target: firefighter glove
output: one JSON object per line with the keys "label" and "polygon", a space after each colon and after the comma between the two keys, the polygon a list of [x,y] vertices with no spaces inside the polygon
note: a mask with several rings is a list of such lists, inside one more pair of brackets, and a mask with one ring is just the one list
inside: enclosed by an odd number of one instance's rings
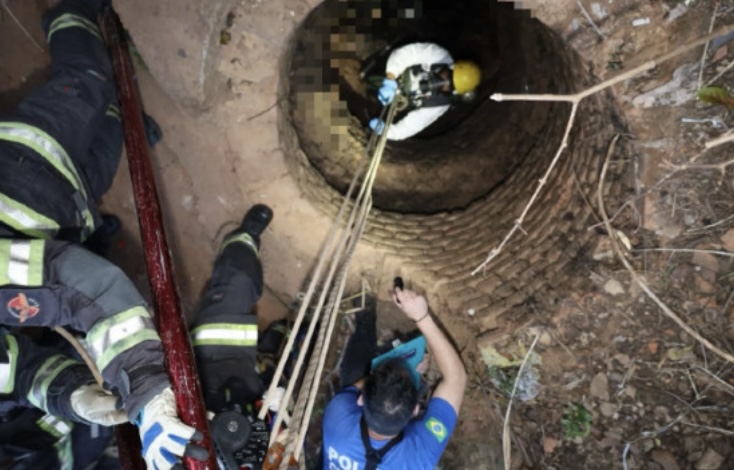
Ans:
{"label": "firefighter glove", "polygon": [[382,135],[383,132],[385,127],[385,122],[383,121],[378,118],[375,118],[371,119],[369,124],[370,128],[374,131],[379,135]]}
{"label": "firefighter glove", "polygon": [[81,386],[71,393],[70,400],[71,406],[74,412],[84,421],[104,426],[114,426],[128,421],[127,415],[125,410],[118,409],[118,397],[107,391],[95,383]]}
{"label": "firefighter glove", "polygon": [[207,450],[190,442],[194,440],[199,440],[203,438],[200,432],[193,428],[184,424],[177,416],[175,399],[172,390],[168,387],[149,401],[135,421],[139,429],[142,445],[143,456],[149,469],[168,470],[179,464],[181,458],[185,455],[198,460],[205,460],[208,456]]}
{"label": "firefighter glove", "polygon": [[395,96],[398,86],[397,81],[386,78],[383,82],[378,92],[378,98],[381,103],[385,106],[389,105],[393,100]]}

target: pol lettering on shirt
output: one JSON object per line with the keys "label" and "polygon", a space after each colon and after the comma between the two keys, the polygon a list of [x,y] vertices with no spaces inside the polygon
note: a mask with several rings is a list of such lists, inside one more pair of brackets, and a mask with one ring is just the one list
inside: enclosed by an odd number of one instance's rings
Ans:
{"label": "pol lettering on shirt", "polygon": [[337,451],[333,447],[329,447],[328,452],[329,470],[359,470],[359,464],[351,459],[347,456],[343,455],[339,455]]}

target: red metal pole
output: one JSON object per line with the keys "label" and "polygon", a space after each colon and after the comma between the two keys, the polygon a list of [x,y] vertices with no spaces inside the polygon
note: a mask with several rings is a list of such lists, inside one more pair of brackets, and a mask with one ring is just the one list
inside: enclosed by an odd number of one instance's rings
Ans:
{"label": "red metal pole", "polygon": [[125,143],[129,164],[146,262],[153,299],[155,318],[162,341],[169,373],[177,403],[179,416],[183,422],[201,431],[205,435],[201,444],[209,450],[209,462],[201,462],[186,457],[185,464],[191,470],[216,469],[217,465],[209,431],[205,407],[196,369],[194,357],[173,276],[173,268],[164,229],[151,158],[142,118],[142,111],[127,42],[117,14],[109,8],[103,19],[103,27],[110,49],[121,107]]}

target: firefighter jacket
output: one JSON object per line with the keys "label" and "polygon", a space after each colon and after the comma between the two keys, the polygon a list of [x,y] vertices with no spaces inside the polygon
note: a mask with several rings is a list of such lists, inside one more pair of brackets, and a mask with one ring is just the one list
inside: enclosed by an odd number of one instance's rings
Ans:
{"label": "firefighter jacket", "polygon": [[82,173],[59,143],[40,128],[19,122],[0,122],[0,165],[7,177],[0,179],[0,237],[24,237],[42,239],[60,239],[74,241],[84,241],[100,223],[100,216],[90,195],[89,187]]}
{"label": "firefighter jacket", "polygon": [[[120,395],[130,420],[134,419],[149,400],[169,385],[163,364],[162,347],[144,300],[125,274],[111,263],[78,246],[64,242],[37,240],[0,240],[0,324],[10,327],[27,326],[55,327],[62,326],[85,333],[85,346],[109,387]],[[29,403],[45,411],[68,417],[71,412],[57,395],[81,379],[77,377],[78,364],[64,356],[31,351],[13,336],[7,334],[0,343],[0,393]]]}

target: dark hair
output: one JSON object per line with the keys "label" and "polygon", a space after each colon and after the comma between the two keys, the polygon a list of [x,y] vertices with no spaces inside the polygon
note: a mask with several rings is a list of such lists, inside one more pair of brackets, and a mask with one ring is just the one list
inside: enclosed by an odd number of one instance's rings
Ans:
{"label": "dark hair", "polygon": [[363,388],[364,416],[368,427],[374,432],[388,436],[396,435],[405,427],[412,417],[418,398],[418,394],[405,361],[399,358],[395,358],[378,365],[366,380]]}

